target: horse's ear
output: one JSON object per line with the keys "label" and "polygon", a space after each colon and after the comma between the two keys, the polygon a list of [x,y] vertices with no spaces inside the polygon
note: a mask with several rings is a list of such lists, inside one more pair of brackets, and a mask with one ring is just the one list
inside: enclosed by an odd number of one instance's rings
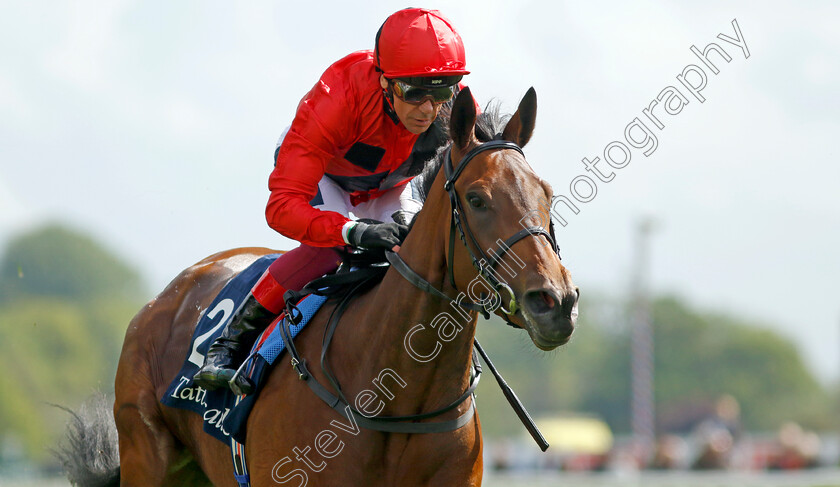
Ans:
{"label": "horse's ear", "polygon": [[536,92],[532,86],[527,92],[521,101],[517,110],[505,127],[503,134],[503,139],[514,142],[521,147],[525,146],[532,136],[535,124],[537,105]]}
{"label": "horse's ear", "polygon": [[450,136],[457,148],[462,149],[467,147],[474,137],[474,131],[476,120],[476,110],[475,103],[470,91],[469,87],[464,87],[458,94],[452,107],[449,125],[450,125]]}

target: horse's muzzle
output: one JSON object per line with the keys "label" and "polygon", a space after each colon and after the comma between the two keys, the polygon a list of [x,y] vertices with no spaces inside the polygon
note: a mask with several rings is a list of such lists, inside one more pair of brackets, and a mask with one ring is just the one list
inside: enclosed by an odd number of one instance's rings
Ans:
{"label": "horse's muzzle", "polygon": [[578,304],[579,291],[576,287],[565,292],[561,295],[553,289],[545,288],[529,290],[523,295],[523,310],[532,340],[541,349],[550,350],[567,342],[573,332],[578,314]]}

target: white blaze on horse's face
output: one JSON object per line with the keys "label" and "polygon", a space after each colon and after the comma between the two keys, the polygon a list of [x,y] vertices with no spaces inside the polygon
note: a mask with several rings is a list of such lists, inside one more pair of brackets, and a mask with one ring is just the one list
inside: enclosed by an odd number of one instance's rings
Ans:
{"label": "white blaze on horse's face", "polygon": [[[539,227],[547,231],[550,226],[550,204],[552,193],[550,186],[536,174],[519,151],[502,148],[484,151],[474,157],[464,169],[455,186],[465,213],[464,218],[484,252],[490,255],[508,238],[529,227]],[[567,269],[563,266],[548,237],[540,233],[531,232],[527,237],[514,241],[495,267],[495,275],[508,286],[514,297],[518,308],[506,317],[516,325],[527,330],[536,347],[548,351],[567,342],[573,332],[578,313],[578,292]],[[524,147],[533,132],[536,109],[536,96],[531,88],[503,131],[502,138]],[[460,94],[453,108],[451,130],[469,131],[463,134],[453,134],[453,160],[459,159],[477,144],[473,135],[475,116],[469,113],[472,100],[464,100]]]}

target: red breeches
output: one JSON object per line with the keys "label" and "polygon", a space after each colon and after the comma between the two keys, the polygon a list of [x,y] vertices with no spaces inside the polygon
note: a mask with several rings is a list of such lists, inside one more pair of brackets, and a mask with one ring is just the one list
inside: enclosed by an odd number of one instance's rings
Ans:
{"label": "red breeches", "polygon": [[268,269],[255,285],[251,292],[259,303],[268,310],[278,314],[284,307],[283,295],[288,290],[299,291],[306,284],[312,280],[335,271],[341,261],[338,252],[333,247],[312,247],[304,244],[282,255],[270,265]]}

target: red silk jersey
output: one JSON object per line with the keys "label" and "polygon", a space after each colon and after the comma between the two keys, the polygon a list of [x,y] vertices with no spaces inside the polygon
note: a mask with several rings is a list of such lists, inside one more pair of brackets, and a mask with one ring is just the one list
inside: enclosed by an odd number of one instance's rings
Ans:
{"label": "red silk jersey", "polygon": [[385,191],[405,184],[422,170],[423,166],[448,139],[438,119],[421,135],[412,134],[400,122],[380,85],[380,74],[374,67],[372,50],[354,52],[330,66],[315,85],[302,99],[290,128],[275,155],[275,167],[269,178],[270,197],[266,209],[268,225],[283,235],[308,245],[321,247],[346,245],[340,230],[349,219],[337,212],[318,210],[311,205],[319,203],[318,182],[326,175],[349,194],[353,205],[378,197]]}

